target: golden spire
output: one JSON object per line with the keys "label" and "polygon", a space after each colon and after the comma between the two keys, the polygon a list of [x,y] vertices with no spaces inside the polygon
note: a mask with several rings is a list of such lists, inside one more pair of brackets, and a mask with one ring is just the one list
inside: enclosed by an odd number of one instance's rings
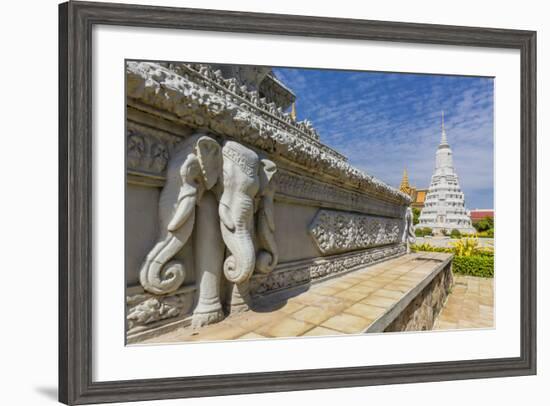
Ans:
{"label": "golden spire", "polygon": [[403,177],[400,185],[399,190],[409,195],[411,190],[409,182],[408,175],[406,168],[404,168]]}
{"label": "golden spire", "polygon": [[292,108],[290,114],[292,120],[295,121],[296,121],[297,117],[296,113],[296,109],[295,102],[292,103]]}

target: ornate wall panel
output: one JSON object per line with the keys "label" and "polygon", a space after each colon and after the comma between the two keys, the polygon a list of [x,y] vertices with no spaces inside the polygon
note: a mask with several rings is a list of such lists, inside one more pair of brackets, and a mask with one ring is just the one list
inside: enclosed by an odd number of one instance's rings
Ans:
{"label": "ornate wall panel", "polygon": [[325,255],[351,251],[371,247],[398,243],[402,236],[404,224],[403,219],[396,219],[330,210],[319,210],[310,226],[309,231],[321,252]]}

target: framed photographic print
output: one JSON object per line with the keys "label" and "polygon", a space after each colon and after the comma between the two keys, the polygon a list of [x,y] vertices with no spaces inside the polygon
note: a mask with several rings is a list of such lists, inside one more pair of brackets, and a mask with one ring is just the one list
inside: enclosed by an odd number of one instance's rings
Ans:
{"label": "framed photographic print", "polygon": [[145,400],[536,374],[536,189],[536,77],[535,32],[526,31],[68,1],[59,6],[60,143],[60,265],[59,398],[65,404]]}

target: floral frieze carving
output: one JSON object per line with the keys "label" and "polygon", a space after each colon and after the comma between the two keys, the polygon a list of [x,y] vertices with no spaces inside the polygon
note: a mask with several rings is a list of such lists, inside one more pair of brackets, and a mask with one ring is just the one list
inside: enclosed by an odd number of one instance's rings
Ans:
{"label": "floral frieze carving", "polygon": [[145,326],[163,320],[177,317],[188,313],[193,303],[193,290],[184,289],[171,295],[161,296],[155,296],[145,292],[127,296],[126,300],[127,308],[127,313],[128,333],[136,332],[145,329]]}
{"label": "floral frieze carving", "polygon": [[310,226],[309,231],[322,254],[326,255],[397,243],[400,242],[403,231],[403,221],[400,219],[380,217],[353,213],[330,210],[319,210]]}
{"label": "floral frieze carving", "polygon": [[129,128],[127,134],[127,168],[133,170],[156,174],[161,174],[166,168],[169,158],[169,150],[165,143],[151,136],[133,128]]}

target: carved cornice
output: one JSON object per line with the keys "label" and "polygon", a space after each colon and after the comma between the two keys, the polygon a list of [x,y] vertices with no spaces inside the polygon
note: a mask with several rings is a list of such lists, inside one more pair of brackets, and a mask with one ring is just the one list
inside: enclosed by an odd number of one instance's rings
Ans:
{"label": "carved cornice", "polygon": [[410,197],[399,191],[351,166],[343,156],[315,139],[317,132],[306,122],[297,122],[272,103],[267,103],[254,91],[250,91],[244,86],[238,87],[235,79],[224,79],[220,72],[214,71],[207,65],[191,64],[177,64],[170,67],[166,64],[143,62],[128,62],[126,68],[128,97],[134,101],[174,115],[181,121],[195,128],[206,128],[215,133],[225,135],[274,155],[282,157],[290,162],[315,174],[321,173],[334,178],[344,184],[346,188],[373,195],[400,204],[410,204]]}
{"label": "carved cornice", "polygon": [[322,254],[326,255],[385,245],[398,243],[402,236],[404,224],[402,219],[379,217],[367,215],[330,210],[319,210],[309,228],[309,232]]}
{"label": "carved cornice", "polygon": [[361,251],[357,251],[350,253],[317,258],[289,263],[279,265],[274,271],[267,275],[254,274],[250,281],[250,290],[252,295],[257,296],[273,293],[279,291],[313,283],[366,266],[401,255],[405,254],[407,249],[405,244],[395,244],[395,245],[373,248]]}
{"label": "carved cornice", "polygon": [[278,201],[287,201],[291,203],[311,206],[316,207],[323,207],[343,210],[360,212],[396,218],[402,216],[401,207],[394,204],[388,204],[364,193],[360,193],[306,176],[300,175],[283,169],[279,169],[273,180],[276,192],[275,199]]}

